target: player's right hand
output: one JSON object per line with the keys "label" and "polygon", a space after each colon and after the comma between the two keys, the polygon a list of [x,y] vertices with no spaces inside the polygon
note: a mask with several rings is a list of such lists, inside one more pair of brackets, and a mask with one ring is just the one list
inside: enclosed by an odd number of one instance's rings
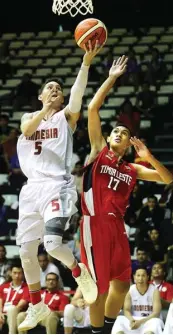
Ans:
{"label": "player's right hand", "polygon": [[85,44],[85,53],[83,59],[83,65],[89,66],[91,64],[92,60],[97,54],[101,49],[103,46],[104,45],[100,46],[98,41],[99,40],[97,40],[95,45],[93,49],[92,46],[90,39],[88,42],[88,44]]}
{"label": "player's right hand", "polygon": [[61,98],[55,93],[54,89],[53,89],[49,91],[45,100],[43,103],[43,107],[47,109],[51,108],[54,103],[55,102],[59,100]]}
{"label": "player's right hand", "polygon": [[77,304],[77,306],[83,309],[85,308],[85,303],[84,299],[80,298],[82,299],[78,299]]}
{"label": "player's right hand", "polygon": [[111,76],[117,78],[121,76],[126,70],[128,59],[124,54],[121,58],[120,56],[117,61],[115,59],[114,61],[111,68],[110,68],[109,72],[109,76]]}

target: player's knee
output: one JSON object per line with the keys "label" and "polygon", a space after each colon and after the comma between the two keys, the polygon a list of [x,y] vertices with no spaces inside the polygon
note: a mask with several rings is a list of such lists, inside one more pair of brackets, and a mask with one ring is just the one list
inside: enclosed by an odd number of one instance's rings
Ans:
{"label": "player's knee", "polygon": [[30,242],[23,244],[22,245],[19,252],[26,279],[29,285],[30,284],[34,284],[38,282],[39,282],[40,276],[40,270],[37,256],[38,250],[39,241],[32,241],[34,242]]}
{"label": "player's knee", "polygon": [[71,304],[67,304],[65,307],[64,312],[64,317],[70,318],[70,319],[74,318],[75,308],[76,307]]}
{"label": "player's knee", "polygon": [[56,256],[58,256],[58,252],[61,250],[62,244],[62,238],[61,236],[53,235],[45,235],[44,238],[44,245],[46,250],[50,255],[54,257],[53,255],[55,250],[56,250]]}

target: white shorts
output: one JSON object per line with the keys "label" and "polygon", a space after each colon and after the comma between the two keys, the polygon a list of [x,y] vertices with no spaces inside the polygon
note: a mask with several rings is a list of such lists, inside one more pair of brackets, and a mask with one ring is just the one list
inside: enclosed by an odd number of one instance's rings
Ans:
{"label": "white shorts", "polygon": [[[19,218],[18,223],[17,236],[16,241],[18,245],[38,239],[43,239],[44,225],[47,221],[53,218],[58,217],[66,217],[70,218],[77,210],[75,204],[77,200],[77,195],[75,186],[68,187],[60,181],[50,180],[46,180],[39,183],[37,182],[29,182],[25,185],[23,187],[20,193],[19,200]],[[66,229],[69,227],[67,225]]]}
{"label": "white shorts", "polygon": [[[155,334],[161,334],[163,330],[164,325],[162,320],[158,318],[154,318],[147,321],[137,329],[132,330],[130,327],[130,321],[124,316],[118,316],[116,320],[112,329],[112,334],[116,334],[121,331],[125,333],[126,334],[144,334],[148,332],[146,331],[149,331]],[[134,319],[142,319],[140,318],[134,317]]]}

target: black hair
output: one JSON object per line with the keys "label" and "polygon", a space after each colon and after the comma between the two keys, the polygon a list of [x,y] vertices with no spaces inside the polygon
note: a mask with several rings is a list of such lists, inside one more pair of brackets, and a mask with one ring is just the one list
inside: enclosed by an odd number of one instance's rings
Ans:
{"label": "black hair", "polygon": [[48,276],[48,275],[52,275],[56,276],[56,277],[57,282],[59,279],[59,275],[58,274],[53,272],[49,272],[46,276],[46,281]]}
{"label": "black hair", "polygon": [[132,136],[132,132],[130,128],[124,124],[122,123],[117,123],[117,125],[112,129],[116,129],[118,127],[123,127],[127,129],[129,131],[130,137]]}
{"label": "black hair", "polygon": [[140,266],[136,268],[133,274],[135,275],[138,270],[145,270],[147,274],[147,276],[149,276],[149,272],[147,268],[143,266]]}
{"label": "black hair", "polygon": [[15,266],[15,268],[19,268],[23,270],[21,260],[17,258],[13,260],[11,266],[11,271]]}
{"label": "black hair", "polygon": [[138,246],[136,251],[138,252],[139,250],[142,251],[143,251],[147,254],[146,248],[142,246]]}
{"label": "black hair", "polygon": [[156,196],[152,194],[148,196],[147,195],[147,199],[155,199],[156,202],[158,202],[158,200]]}
{"label": "black hair", "polygon": [[48,84],[50,82],[55,82],[59,84],[62,90],[63,90],[63,83],[61,79],[59,78],[53,77],[51,77],[47,79],[41,87],[40,92],[40,94],[43,90],[46,84]]}

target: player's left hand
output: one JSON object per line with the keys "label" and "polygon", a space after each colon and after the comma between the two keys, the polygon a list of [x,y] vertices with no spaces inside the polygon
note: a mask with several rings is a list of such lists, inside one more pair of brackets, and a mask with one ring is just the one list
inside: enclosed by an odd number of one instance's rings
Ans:
{"label": "player's left hand", "polygon": [[99,40],[97,40],[95,45],[93,49],[92,46],[90,39],[88,42],[88,44],[85,44],[85,51],[86,51],[83,58],[83,64],[87,66],[89,66],[91,64],[92,60],[97,54],[101,49],[103,46],[104,45],[100,46],[98,41]]}
{"label": "player's left hand", "polygon": [[139,140],[139,139],[135,137],[131,137],[130,142],[134,147],[139,157],[144,158],[147,160],[151,155],[150,151],[148,149],[143,142]]}
{"label": "player's left hand", "polygon": [[115,77],[116,78],[120,77],[126,70],[128,59],[129,58],[124,55],[121,57],[119,57],[117,61],[115,59],[114,61],[111,68],[110,68],[109,72],[109,76]]}
{"label": "player's left hand", "polygon": [[137,329],[142,325],[142,321],[140,320],[134,320],[133,324],[131,329]]}

